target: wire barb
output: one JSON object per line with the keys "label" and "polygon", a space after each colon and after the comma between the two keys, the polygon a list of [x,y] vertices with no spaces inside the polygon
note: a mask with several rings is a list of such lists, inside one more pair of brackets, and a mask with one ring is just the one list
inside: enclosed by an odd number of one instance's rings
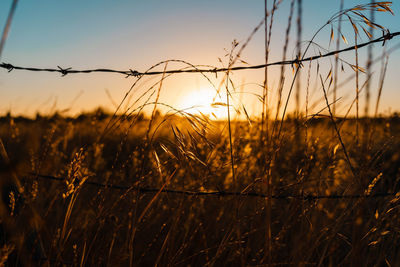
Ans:
{"label": "wire barb", "polygon": [[59,71],[62,75],[62,77],[66,76],[72,68],[71,67],[69,68],[64,69],[59,66],[57,66],[59,69]]}
{"label": "wire barb", "polygon": [[387,40],[391,40],[394,36],[394,35],[390,33],[389,29],[386,29],[386,31],[384,30],[382,30],[382,36],[383,34],[382,38],[383,38],[382,46],[384,46]]}
{"label": "wire barb", "polygon": [[142,74],[135,70],[129,69],[125,78],[128,78],[132,76],[135,77],[139,77],[144,74]]}
{"label": "wire barb", "polygon": [[3,67],[9,71],[7,72],[12,72],[10,71],[14,70],[14,66],[12,64],[6,63],[3,62],[1,65]]}

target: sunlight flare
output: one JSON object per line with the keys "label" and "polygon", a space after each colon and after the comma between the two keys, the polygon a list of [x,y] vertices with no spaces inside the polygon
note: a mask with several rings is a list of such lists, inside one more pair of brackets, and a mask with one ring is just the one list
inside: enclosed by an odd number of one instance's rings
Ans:
{"label": "sunlight flare", "polygon": [[227,115],[226,103],[226,99],[222,93],[218,94],[215,89],[211,88],[204,87],[189,91],[181,98],[180,103],[180,108],[189,113],[194,114],[202,114],[208,116],[212,119],[226,119]]}

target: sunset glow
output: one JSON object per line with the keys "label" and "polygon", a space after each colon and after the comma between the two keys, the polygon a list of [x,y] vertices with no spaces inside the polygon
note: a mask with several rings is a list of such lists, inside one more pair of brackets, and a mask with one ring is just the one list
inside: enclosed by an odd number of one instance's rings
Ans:
{"label": "sunset glow", "polygon": [[201,114],[209,116],[212,119],[222,119],[226,118],[227,114],[226,104],[226,100],[222,99],[222,94],[218,94],[215,89],[205,87],[201,88],[192,90],[188,90],[186,94],[182,98],[179,105],[184,111],[193,114]]}

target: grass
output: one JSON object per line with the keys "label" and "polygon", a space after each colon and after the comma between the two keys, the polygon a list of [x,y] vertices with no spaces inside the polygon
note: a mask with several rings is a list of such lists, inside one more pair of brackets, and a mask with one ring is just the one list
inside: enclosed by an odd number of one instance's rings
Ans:
{"label": "grass", "polygon": [[[356,96],[340,118],[336,95],[338,74],[337,67],[324,73],[310,61],[306,67],[300,62],[292,66],[294,74],[290,80],[282,65],[279,86],[270,87],[267,67],[260,102],[263,117],[249,117],[245,108],[241,107],[247,120],[233,119],[229,105],[234,103],[232,93],[236,87],[230,76],[230,71],[255,32],[264,24],[266,47],[270,47],[273,16],[281,1],[273,1],[273,7],[242,46],[234,40],[229,56],[228,70],[218,86],[212,86],[219,92],[226,90],[228,121],[214,121],[203,115],[195,115],[160,102],[163,80],[172,75],[166,73],[168,61],[154,65],[151,69],[164,65],[163,77],[130,103],[131,92],[138,84],[140,77],[127,92],[113,114],[100,109],[74,117],[63,116],[59,114],[37,115],[35,119],[7,115],[0,118],[0,186],[1,190],[0,265],[142,266],[154,265],[173,266],[277,265],[312,266],[360,265],[365,266],[397,266],[400,262],[399,214],[400,194],[400,119],[398,114],[378,118],[377,112],[384,81],[388,58],[383,59],[374,118],[359,116],[362,70],[356,49],[354,66],[338,56],[335,62],[349,66],[355,74]],[[391,12],[389,2],[380,2],[340,11],[328,20],[303,50],[296,49],[298,60],[307,57],[315,38],[325,27],[332,27],[330,43],[336,37],[347,41],[338,27],[338,34],[333,34],[337,23],[349,22],[356,35],[362,28],[368,36],[368,27],[383,28],[367,18],[362,11]],[[310,89],[322,91],[323,109],[313,113],[310,103]],[[291,25],[300,1],[292,1],[285,40],[284,60],[288,49]],[[288,104],[295,89],[297,108],[294,113],[289,113]],[[300,86],[306,90],[304,115],[300,109]],[[308,79],[304,85],[298,81],[301,71]],[[169,108],[169,112],[163,114],[156,109],[161,106]],[[348,116],[355,102],[355,118]],[[276,93],[276,106],[271,103],[272,92]],[[153,107],[148,116],[142,110]],[[317,81],[314,89],[310,85],[313,78]],[[332,89],[335,99],[329,100]],[[268,49],[264,58],[268,64]],[[189,63],[180,61],[184,65],[195,67]],[[211,84],[211,78],[202,74]],[[284,97],[285,83],[288,95]]]}
{"label": "grass", "polygon": [[[231,192],[235,190],[232,180],[229,151],[230,147],[226,131],[222,131],[224,122],[209,123],[200,136],[178,117],[171,119],[170,124],[162,127],[150,146],[143,145],[147,135],[143,130],[150,120],[143,119],[135,124],[116,160],[120,142],[126,134],[122,125],[100,144],[95,142],[99,130],[104,126],[108,117],[101,119],[89,116],[85,119],[47,118],[31,120],[8,117],[1,120],[0,135],[9,153],[10,163],[2,168],[3,212],[10,215],[2,220],[2,240],[4,249],[17,246],[9,256],[10,265],[19,262],[78,264],[96,265],[110,263],[114,265],[153,265],[157,261],[162,265],[227,265],[240,263],[243,259],[246,264],[262,263],[265,254],[266,212],[263,197],[208,196],[195,196],[157,192],[142,192],[132,185],[148,188],[194,191]],[[358,171],[358,175],[353,177],[336,135],[331,135],[332,125],[327,118],[308,121],[308,143],[298,143],[294,134],[296,120],[287,121],[283,130],[284,137],[271,170],[272,195],[338,195],[394,193],[390,196],[355,199],[305,199],[287,198],[271,200],[272,262],[300,264],[350,264],[354,259],[370,265],[387,261],[394,263],[398,261],[398,191],[400,183],[399,160],[400,139],[397,134],[400,124],[398,117],[376,119],[368,122],[376,131],[367,153],[363,153],[352,137],[356,119],[340,121],[343,141],[349,152],[351,162]],[[259,174],[265,163],[253,156],[262,154],[255,127],[245,122],[234,122],[232,126],[236,174],[237,190],[244,193],[265,193],[265,187]],[[14,172],[23,185],[23,193],[6,183]],[[92,186],[88,181],[126,186],[122,189]],[[36,174],[44,174],[65,179],[61,181],[48,180]],[[12,192],[14,196],[13,205],[7,197]],[[240,228],[240,237],[235,233]]]}

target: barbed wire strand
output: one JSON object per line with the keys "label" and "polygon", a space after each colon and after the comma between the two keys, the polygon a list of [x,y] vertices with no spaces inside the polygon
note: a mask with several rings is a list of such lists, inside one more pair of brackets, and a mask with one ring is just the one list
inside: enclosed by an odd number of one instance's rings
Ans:
{"label": "barbed wire strand", "polygon": [[[127,190],[136,189],[132,192],[147,193],[155,193],[159,192],[166,193],[177,194],[189,196],[196,196],[225,197],[229,196],[240,197],[254,197],[267,198],[268,196],[267,194],[252,192],[242,192],[220,191],[192,191],[186,190],[164,189],[157,188],[137,187],[126,186],[110,184],[106,184],[90,181],[86,181],[83,185],[87,185],[115,190]],[[396,193],[382,192],[381,193],[369,194],[350,194],[342,195],[338,194],[324,195],[304,194],[292,195],[288,194],[276,195],[271,196],[272,199],[290,199],[307,200],[330,199],[349,199],[372,198],[379,198],[392,196],[396,196]],[[43,179],[57,181],[61,182],[66,180],[65,178],[48,175],[29,173]]]}
{"label": "barbed wire strand", "polygon": [[217,68],[201,69],[197,68],[185,69],[178,69],[168,70],[164,72],[160,71],[140,72],[132,69],[126,70],[118,70],[105,68],[80,70],[69,68],[63,68],[59,66],[56,68],[48,68],[26,67],[18,66],[8,63],[1,63],[0,68],[6,69],[10,72],[14,70],[21,70],[39,72],[53,72],[60,73],[63,77],[68,74],[85,73],[113,73],[125,75],[127,77],[135,77],[165,74],[186,73],[216,73],[220,72],[244,70],[257,69],[261,69],[269,66],[280,65],[291,65],[303,62],[311,61],[339,54],[345,52],[350,51],[368,46],[372,44],[382,42],[382,45],[385,45],[387,41],[392,39],[400,35],[400,32],[391,33],[388,31],[383,32],[382,36],[373,40],[360,44],[318,55],[312,56],[302,59],[296,59],[280,61],[264,64],[248,66],[243,66],[224,68]]}

